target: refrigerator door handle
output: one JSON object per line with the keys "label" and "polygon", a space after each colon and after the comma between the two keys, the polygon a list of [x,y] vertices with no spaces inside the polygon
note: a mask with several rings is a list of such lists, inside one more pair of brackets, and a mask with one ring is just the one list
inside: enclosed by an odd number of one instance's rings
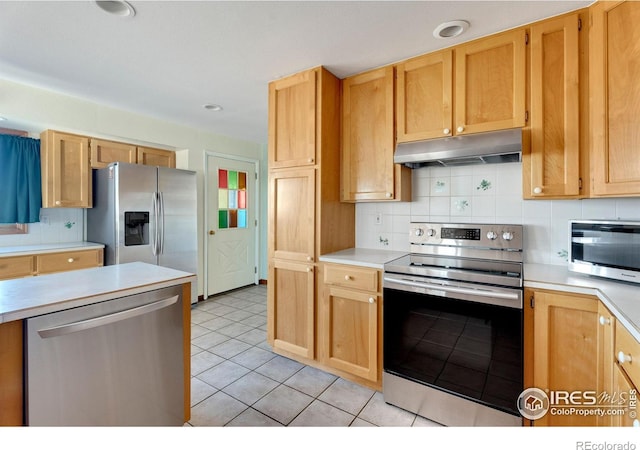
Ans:
{"label": "refrigerator door handle", "polygon": [[164,218],[165,211],[163,193],[158,191],[158,202],[159,206],[158,211],[159,237],[158,254],[164,254],[164,228],[165,223]]}
{"label": "refrigerator door handle", "polygon": [[152,239],[151,246],[152,252],[154,256],[158,256],[158,199],[157,192],[153,192],[152,197],[152,212],[154,228],[153,232],[151,235]]}

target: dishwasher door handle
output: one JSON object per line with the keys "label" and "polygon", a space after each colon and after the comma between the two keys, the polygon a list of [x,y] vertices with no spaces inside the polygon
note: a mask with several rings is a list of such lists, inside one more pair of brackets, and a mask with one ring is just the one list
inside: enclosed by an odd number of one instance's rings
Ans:
{"label": "dishwasher door handle", "polygon": [[175,304],[178,300],[180,296],[176,295],[171,297],[148,304],[122,311],[99,317],[88,319],[54,327],[38,330],[38,333],[43,339],[65,335],[89,329],[124,320],[133,317],[149,313],[166,307]]}

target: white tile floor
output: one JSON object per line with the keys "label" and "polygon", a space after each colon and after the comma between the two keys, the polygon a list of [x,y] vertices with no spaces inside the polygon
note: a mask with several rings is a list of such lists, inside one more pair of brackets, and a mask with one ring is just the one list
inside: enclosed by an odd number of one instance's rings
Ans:
{"label": "white tile floor", "polygon": [[185,426],[257,426],[261,427],[308,426],[360,427],[365,426],[439,426],[421,417],[385,403],[381,393],[273,353],[266,341],[266,286],[251,286],[216,296],[199,303],[192,308],[191,375],[191,419]]}

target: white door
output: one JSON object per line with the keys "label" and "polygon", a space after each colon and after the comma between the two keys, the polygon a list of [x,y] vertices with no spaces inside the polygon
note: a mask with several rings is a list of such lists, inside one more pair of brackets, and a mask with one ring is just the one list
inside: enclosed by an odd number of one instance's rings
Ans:
{"label": "white door", "polygon": [[256,213],[257,203],[256,180],[257,167],[255,162],[225,158],[208,154],[206,183],[207,195],[207,296],[257,283],[256,245],[257,239]]}

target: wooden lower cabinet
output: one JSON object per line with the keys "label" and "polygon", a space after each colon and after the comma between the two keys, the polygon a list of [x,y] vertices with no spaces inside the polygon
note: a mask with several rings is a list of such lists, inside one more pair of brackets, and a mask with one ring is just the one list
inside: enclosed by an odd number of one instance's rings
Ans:
{"label": "wooden lower cabinet", "polygon": [[276,351],[280,350],[289,354],[305,358],[314,359],[315,353],[315,280],[314,265],[274,259],[269,263],[268,306],[267,338],[269,343]]}
{"label": "wooden lower cabinet", "polygon": [[323,281],[318,334],[320,361],[327,366],[369,382],[368,385],[379,389],[381,385],[382,355],[382,295],[380,291],[380,273],[377,269],[325,263],[323,267],[324,276]]}
{"label": "wooden lower cabinet", "polygon": [[0,323],[0,426],[19,426],[23,425],[23,321],[11,321],[13,322]]}
{"label": "wooden lower cabinet", "polygon": [[28,256],[20,256],[0,258],[0,280],[26,277],[34,275],[36,271],[35,266],[35,258],[30,255]]}
{"label": "wooden lower cabinet", "polygon": [[[532,346],[530,342],[524,345],[530,354],[525,354],[525,373],[532,374],[532,380],[525,378],[527,383],[550,394],[552,392],[611,392],[611,380],[613,364],[613,353],[612,349],[614,318],[596,297],[542,290],[527,289],[524,296],[529,302],[528,308],[533,307],[533,314],[526,314],[533,322],[533,334],[524,334],[534,341]],[[553,414],[550,410],[547,414],[532,423],[536,426],[601,426],[610,424],[610,417],[599,418],[594,415],[562,414]],[[554,404],[559,406],[555,411],[563,410],[563,406],[581,406],[568,401],[561,400]],[[578,397],[577,402],[583,401]]]}

